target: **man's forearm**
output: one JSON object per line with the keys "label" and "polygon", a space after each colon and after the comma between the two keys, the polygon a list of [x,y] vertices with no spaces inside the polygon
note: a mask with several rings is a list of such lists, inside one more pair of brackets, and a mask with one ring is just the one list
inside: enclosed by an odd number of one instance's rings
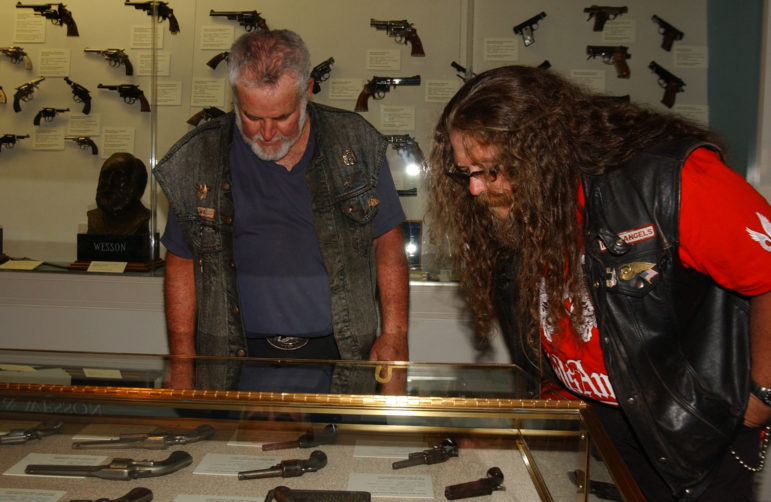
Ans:
{"label": "man's forearm", "polygon": [[389,348],[394,353],[388,353],[383,346],[378,352],[380,360],[408,360],[407,340],[408,318],[408,292],[409,284],[406,257],[404,251],[404,242],[400,226],[395,228],[377,238],[374,243],[377,263],[377,275],[382,321],[381,346],[387,339]]}
{"label": "man's forearm", "polygon": [[196,303],[193,263],[191,259],[183,258],[167,252],[166,262],[164,288],[165,310],[167,326],[169,351],[171,355],[195,355],[195,347]]}

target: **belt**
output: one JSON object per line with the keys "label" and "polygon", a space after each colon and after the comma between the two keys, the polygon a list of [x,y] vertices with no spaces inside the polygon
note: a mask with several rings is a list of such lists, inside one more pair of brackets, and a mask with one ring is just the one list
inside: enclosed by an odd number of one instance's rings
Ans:
{"label": "belt", "polygon": [[303,347],[308,344],[310,339],[306,337],[284,336],[279,335],[265,338],[268,344],[277,349],[290,351],[292,350],[296,350]]}

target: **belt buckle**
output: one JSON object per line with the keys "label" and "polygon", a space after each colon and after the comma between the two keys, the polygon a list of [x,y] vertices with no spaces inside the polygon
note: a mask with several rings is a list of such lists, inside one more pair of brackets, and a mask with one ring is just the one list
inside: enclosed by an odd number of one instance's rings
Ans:
{"label": "belt buckle", "polygon": [[273,347],[280,350],[288,350],[288,351],[300,349],[309,343],[309,338],[305,337],[283,336],[279,335],[279,336],[270,337],[266,338],[267,343]]}

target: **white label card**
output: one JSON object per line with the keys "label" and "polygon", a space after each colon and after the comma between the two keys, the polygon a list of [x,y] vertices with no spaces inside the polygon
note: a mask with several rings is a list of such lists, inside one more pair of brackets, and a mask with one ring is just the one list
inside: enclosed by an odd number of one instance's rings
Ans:
{"label": "white label card", "polygon": [[259,457],[252,455],[239,455],[207,453],[195,469],[193,474],[237,476],[238,472],[262,469],[267,469],[282,462],[279,457]]}
{"label": "white label card", "polygon": [[483,42],[484,60],[489,61],[518,61],[518,50],[517,39],[513,38],[485,38]]}
{"label": "white label card", "polygon": [[123,273],[127,265],[127,262],[94,261],[92,261],[87,268],[87,272],[102,273]]}
{"label": "white label card", "polygon": [[369,491],[373,497],[384,497],[401,499],[408,498],[434,498],[431,475],[403,475],[359,473],[350,473],[346,490],[353,491]]}
{"label": "white label card", "polygon": [[10,260],[0,265],[0,269],[17,270],[33,270],[39,266],[43,263],[42,261],[32,260]]}
{"label": "white label card", "polygon": [[392,50],[368,50],[366,54],[366,68],[369,70],[400,70],[401,66],[401,52],[397,48]]}
{"label": "white label card", "polygon": [[24,489],[0,488],[0,502],[57,502],[65,495],[65,491],[33,489]]}

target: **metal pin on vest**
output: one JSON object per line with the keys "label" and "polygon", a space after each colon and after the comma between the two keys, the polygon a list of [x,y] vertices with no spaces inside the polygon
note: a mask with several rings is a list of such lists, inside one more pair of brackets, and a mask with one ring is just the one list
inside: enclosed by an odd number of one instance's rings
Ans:
{"label": "metal pin on vest", "polygon": [[352,149],[348,148],[343,151],[342,157],[343,163],[347,166],[352,166],[356,164],[357,160],[355,155]]}

